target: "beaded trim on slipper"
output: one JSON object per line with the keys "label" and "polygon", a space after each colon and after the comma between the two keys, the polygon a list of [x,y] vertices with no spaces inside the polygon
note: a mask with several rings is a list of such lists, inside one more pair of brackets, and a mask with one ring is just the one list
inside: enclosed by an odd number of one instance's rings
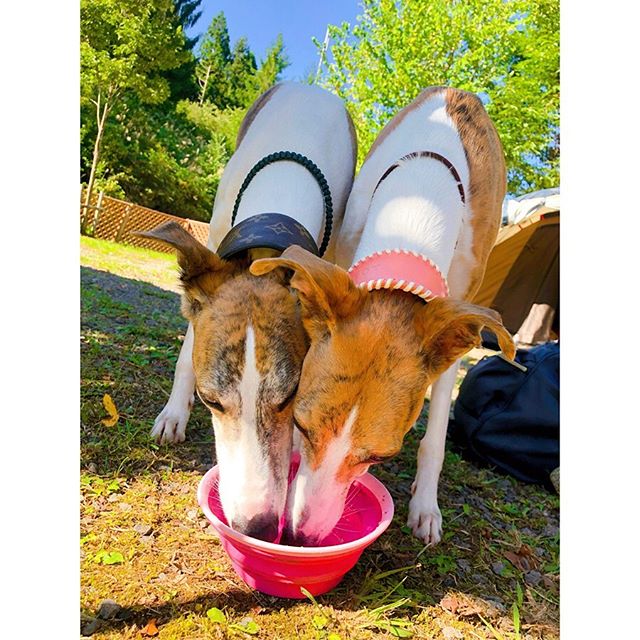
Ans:
{"label": "beaded trim on slipper", "polygon": [[349,269],[348,273],[355,284],[360,288],[365,288],[370,291],[379,289],[400,290],[412,293],[427,301],[437,297],[449,297],[449,291],[446,279],[433,261],[423,255],[413,251],[398,249],[390,249],[368,255],[357,262]]}

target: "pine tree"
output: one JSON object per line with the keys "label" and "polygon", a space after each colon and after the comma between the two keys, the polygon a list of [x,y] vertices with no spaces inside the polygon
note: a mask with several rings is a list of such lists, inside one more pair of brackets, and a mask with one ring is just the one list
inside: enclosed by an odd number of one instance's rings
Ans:
{"label": "pine tree", "polygon": [[196,75],[200,88],[199,101],[201,105],[206,98],[210,98],[219,107],[224,107],[224,99],[228,82],[227,69],[232,60],[230,46],[230,41],[225,14],[220,11],[212,20],[200,44],[199,58],[196,70]]}
{"label": "pine tree", "polygon": [[202,12],[197,10],[203,0],[174,0],[175,12],[175,27],[181,29],[184,42],[184,50],[187,56],[186,62],[179,67],[166,72],[165,77],[169,83],[171,94],[171,102],[175,103],[182,99],[194,99],[198,90],[195,78],[196,60],[193,49],[198,40],[198,36],[192,37],[187,37],[187,30],[194,26],[201,16]]}

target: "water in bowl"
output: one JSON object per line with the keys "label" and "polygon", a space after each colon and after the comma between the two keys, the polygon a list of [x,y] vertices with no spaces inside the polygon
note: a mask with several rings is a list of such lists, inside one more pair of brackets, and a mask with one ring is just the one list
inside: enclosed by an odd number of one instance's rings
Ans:
{"label": "water in bowl", "polygon": [[[371,491],[356,480],[351,486],[347,494],[342,516],[331,532],[318,546],[322,547],[341,544],[358,540],[376,529],[381,520],[382,514],[379,502]],[[225,525],[229,526],[223,511],[218,490],[218,479],[216,479],[212,486],[208,499],[210,509]],[[298,460],[292,462],[289,478],[290,485],[298,468]]]}

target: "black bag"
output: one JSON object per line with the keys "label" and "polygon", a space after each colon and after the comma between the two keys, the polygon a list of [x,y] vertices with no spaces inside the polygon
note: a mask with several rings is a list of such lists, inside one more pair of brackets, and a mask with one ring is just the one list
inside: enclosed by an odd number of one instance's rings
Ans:
{"label": "black bag", "polygon": [[454,417],[449,426],[449,436],[462,456],[479,463],[492,466],[524,482],[542,484],[553,490],[549,475],[559,464],[559,343],[550,342],[528,350],[517,350],[516,361],[527,369],[523,371],[499,356],[486,357],[469,370],[462,383],[454,408]]}

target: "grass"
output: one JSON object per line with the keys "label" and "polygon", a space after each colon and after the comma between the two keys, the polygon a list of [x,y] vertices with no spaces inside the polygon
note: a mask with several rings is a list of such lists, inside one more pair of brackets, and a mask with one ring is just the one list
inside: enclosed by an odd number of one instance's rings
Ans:
{"label": "grass", "polygon": [[[558,639],[559,543],[557,532],[559,499],[546,491],[474,466],[448,449],[439,490],[444,522],[444,539],[437,547],[426,549],[405,526],[417,445],[424,432],[428,404],[398,457],[373,469],[393,495],[397,513],[388,531],[370,548],[337,588],[325,596],[298,601],[273,598],[250,590],[234,573],[221,546],[199,510],[195,497],[198,480],[213,461],[213,441],[210,420],[204,407],[196,401],[184,444],[158,446],[147,437],[154,418],[169,397],[173,371],[187,323],[180,316],[174,257],[82,237],[81,524],[81,616],[84,629],[96,639],[142,638],[144,630],[162,639],[239,638],[334,640],[407,637],[419,638]],[[106,392],[113,398],[121,418],[110,428],[101,422],[108,415],[101,402]],[[122,607],[111,619],[96,618],[102,601],[112,599]],[[464,368],[481,354],[474,354]]]}

